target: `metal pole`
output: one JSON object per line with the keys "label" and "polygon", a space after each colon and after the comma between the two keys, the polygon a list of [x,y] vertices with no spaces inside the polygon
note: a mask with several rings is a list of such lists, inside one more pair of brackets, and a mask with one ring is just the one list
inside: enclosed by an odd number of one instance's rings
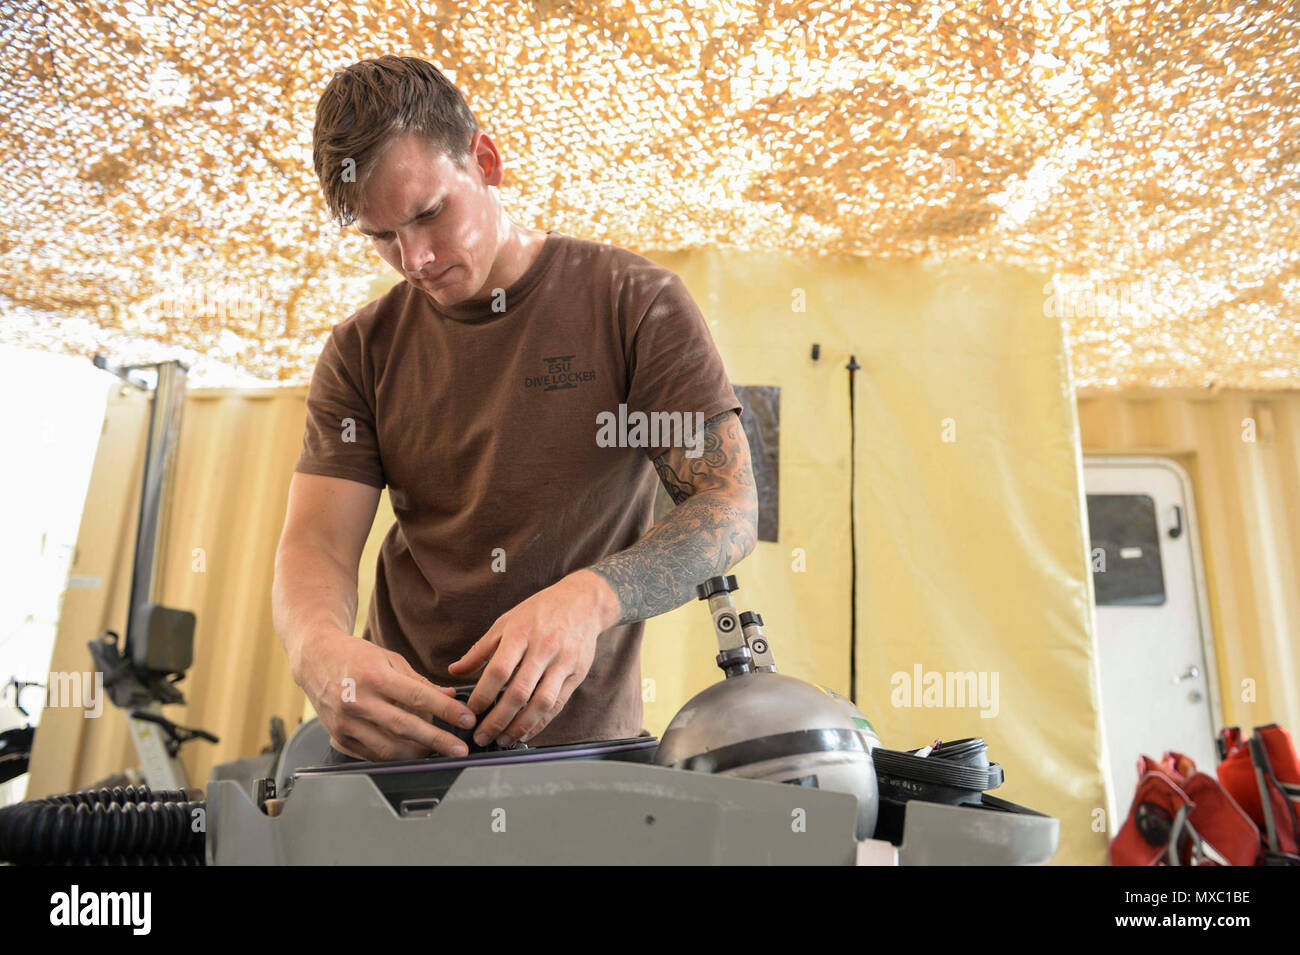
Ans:
{"label": "metal pole", "polygon": [[128,614],[124,654],[131,660],[131,646],[140,609],[147,603],[161,603],[163,559],[181,420],[186,388],[186,366],[177,360],[156,364],[157,378],[151,409]]}

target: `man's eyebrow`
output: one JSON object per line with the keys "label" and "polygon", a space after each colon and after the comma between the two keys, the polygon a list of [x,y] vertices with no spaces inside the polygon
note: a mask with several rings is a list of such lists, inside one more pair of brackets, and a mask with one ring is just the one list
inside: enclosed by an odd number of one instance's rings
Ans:
{"label": "man's eyebrow", "polygon": [[[420,212],[405,223],[400,224],[398,227],[409,224],[432,209],[443,203],[445,196],[439,196],[426,203]],[[367,236],[375,236],[391,230],[373,231],[358,226],[358,231]]]}

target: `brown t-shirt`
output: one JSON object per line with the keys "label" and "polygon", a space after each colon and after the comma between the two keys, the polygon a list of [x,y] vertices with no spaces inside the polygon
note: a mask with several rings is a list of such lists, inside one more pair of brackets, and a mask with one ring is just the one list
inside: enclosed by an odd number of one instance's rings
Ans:
{"label": "brown t-shirt", "polygon": [[[703,419],[740,406],[702,315],[677,275],[628,250],[551,231],[535,261],[503,294],[504,311],[493,311],[493,301],[444,307],[405,280],[331,329],[308,391],[306,429],[297,471],[342,478],[388,489],[396,520],[381,546],[364,638],[404,656],[415,670],[440,686],[464,683],[446,671],[509,608],[567,575],[635,543],[650,529],[657,476],[651,461],[669,448],[663,432],[658,446],[602,446],[598,415],[626,406],[626,443],[640,444],[634,412],[702,413]],[[564,708],[530,746],[627,737],[641,732],[640,645],[644,624],[639,621],[602,632],[590,671]]]}

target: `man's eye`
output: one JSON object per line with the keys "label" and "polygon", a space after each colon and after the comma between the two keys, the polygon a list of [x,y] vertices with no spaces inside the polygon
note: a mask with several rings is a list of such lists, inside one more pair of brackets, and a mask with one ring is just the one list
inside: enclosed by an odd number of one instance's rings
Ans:
{"label": "man's eye", "polygon": [[[443,209],[442,205],[434,209],[429,210],[421,214],[418,219],[430,219],[436,217]],[[390,241],[394,237],[392,233],[382,233],[371,235],[372,239],[378,241]]]}

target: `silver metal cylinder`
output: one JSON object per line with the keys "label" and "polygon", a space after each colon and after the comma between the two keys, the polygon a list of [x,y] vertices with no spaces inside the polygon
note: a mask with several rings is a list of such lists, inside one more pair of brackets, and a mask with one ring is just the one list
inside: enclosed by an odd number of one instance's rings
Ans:
{"label": "silver metal cylinder", "polygon": [[733,676],[705,689],[685,704],[663,732],[655,760],[663,766],[826,789],[851,794],[859,800],[857,839],[870,838],[874,832],[879,802],[876,776],[871,755],[873,733],[868,737],[847,709],[824,689],[786,675],[759,671]]}

